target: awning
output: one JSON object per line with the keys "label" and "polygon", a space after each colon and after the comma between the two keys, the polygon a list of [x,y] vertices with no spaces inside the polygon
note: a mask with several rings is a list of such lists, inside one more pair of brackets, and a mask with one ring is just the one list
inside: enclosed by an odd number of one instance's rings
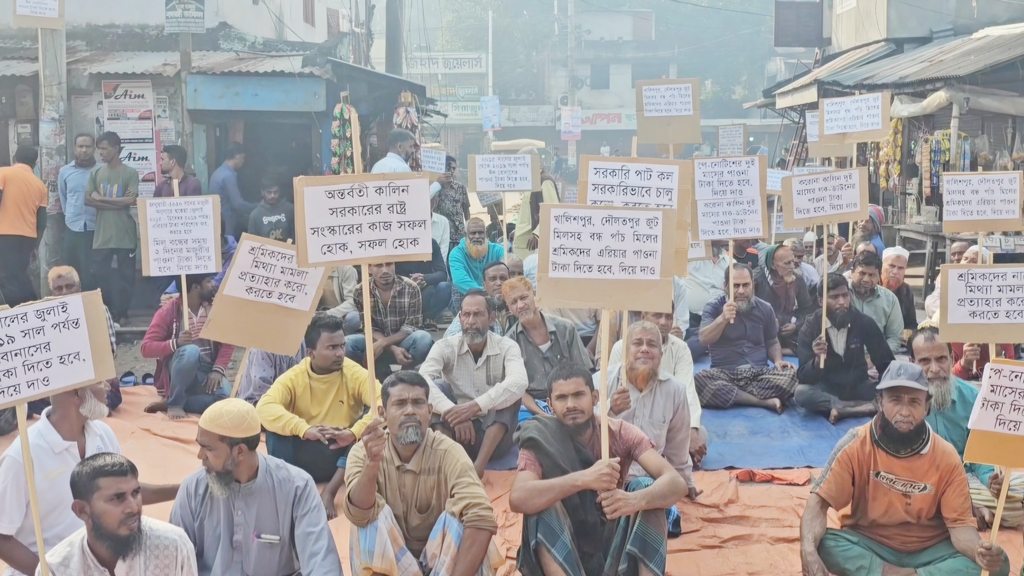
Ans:
{"label": "awning", "polygon": [[951,86],[938,91],[923,99],[902,95],[895,96],[890,112],[892,118],[906,118],[923,116],[933,114],[955,102],[968,109],[1015,116],[1024,116],[1024,99],[1022,95],[1007,91],[969,86]]}
{"label": "awning", "polygon": [[874,61],[887,55],[896,50],[896,46],[889,42],[879,42],[874,44],[849,51],[842,54],[775,92],[776,108],[784,108],[817,102],[819,98],[818,84],[827,82],[833,77],[863,64]]}
{"label": "awning", "polygon": [[[264,74],[271,73],[328,78],[331,71],[311,66],[303,66],[304,53],[257,53],[238,51],[198,51],[192,53],[192,72],[203,74]],[[125,74],[175,76],[179,71],[179,52],[98,52],[85,57],[70,67],[84,74]]]}

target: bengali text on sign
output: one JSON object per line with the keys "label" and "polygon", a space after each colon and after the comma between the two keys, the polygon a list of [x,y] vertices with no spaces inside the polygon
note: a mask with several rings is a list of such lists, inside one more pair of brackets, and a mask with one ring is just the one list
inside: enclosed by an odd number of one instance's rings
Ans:
{"label": "bengali text on sign", "polygon": [[149,270],[150,276],[211,273],[219,272],[217,262],[218,240],[216,235],[214,198],[207,196],[192,197],[151,199],[146,201],[146,221],[148,244]]}
{"label": "bengali text on sign", "polygon": [[611,209],[598,211],[559,207],[551,209],[549,276],[554,278],[625,279],[643,280],[660,278],[663,240],[663,216],[661,212]]}
{"label": "bengali text on sign", "polygon": [[734,159],[695,159],[694,162],[698,236],[699,240],[719,240],[760,237],[764,236],[763,203],[761,189],[759,157],[741,157]]}
{"label": "bengali text on sign", "polygon": [[943,220],[997,220],[1016,219],[1021,217],[1020,209],[1021,172],[1010,173],[943,173]]}
{"label": "bengali text on sign", "polygon": [[998,363],[989,363],[985,368],[979,396],[975,402],[969,421],[969,429],[1019,435],[1024,435],[1024,381],[1024,367]]}
{"label": "bengali text on sign", "polygon": [[694,115],[693,102],[693,90],[691,84],[684,83],[682,84],[650,85],[642,87],[644,116],[650,117],[661,116],[690,116]]}
{"label": "bengali text on sign", "polygon": [[798,220],[862,211],[861,201],[862,195],[859,169],[850,170],[793,176],[791,180],[793,195],[794,218]]}
{"label": "bengali text on sign", "polygon": [[302,268],[298,267],[295,249],[288,250],[250,240],[244,240],[236,250],[231,274],[225,280],[224,294],[258,302],[270,303],[299,310],[309,310],[312,304],[324,272],[323,267]]}
{"label": "bengali text on sign", "polygon": [[607,205],[624,207],[648,207],[677,208],[679,192],[679,167],[675,165],[590,161],[587,174],[587,202],[591,205]]}
{"label": "bengali text on sign", "polygon": [[825,99],[823,116],[819,116],[820,121],[824,121],[823,134],[830,135],[879,130],[883,128],[882,92],[841,98]]}
{"label": "bengali text on sign", "polygon": [[532,168],[533,156],[528,154],[516,155],[488,154],[474,156],[475,162],[475,183],[477,192],[500,192],[531,191],[533,187],[532,178]]}
{"label": "bengali text on sign", "polygon": [[986,267],[971,269],[950,269],[948,286],[943,286],[943,297],[947,299],[946,323],[951,325],[984,323],[993,324],[1024,324],[1024,268],[1019,267],[1011,268]]}

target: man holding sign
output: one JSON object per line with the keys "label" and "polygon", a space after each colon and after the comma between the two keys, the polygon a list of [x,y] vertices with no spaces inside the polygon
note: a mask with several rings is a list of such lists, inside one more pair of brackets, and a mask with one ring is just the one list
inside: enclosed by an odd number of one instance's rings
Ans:
{"label": "man holding sign", "polygon": [[[804,576],[853,576],[876,575],[978,576],[984,568],[995,576],[1007,576],[1010,563],[1001,548],[981,540],[972,510],[966,474],[955,448],[932,431],[924,421],[931,405],[929,387],[909,378],[907,371],[889,369],[878,386],[880,411],[869,424],[850,430],[834,450],[824,470],[812,488],[801,523],[801,553]],[[826,529],[828,508],[839,511],[852,507],[839,518],[843,529]]]}

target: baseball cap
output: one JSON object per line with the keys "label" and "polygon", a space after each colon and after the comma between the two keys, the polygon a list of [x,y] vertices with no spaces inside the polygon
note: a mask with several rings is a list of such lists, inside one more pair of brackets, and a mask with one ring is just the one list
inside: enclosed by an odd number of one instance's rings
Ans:
{"label": "baseball cap", "polygon": [[901,361],[893,361],[881,378],[879,383],[875,389],[880,391],[888,388],[901,387],[906,387],[929,392],[930,390],[927,378],[920,366],[909,362]]}

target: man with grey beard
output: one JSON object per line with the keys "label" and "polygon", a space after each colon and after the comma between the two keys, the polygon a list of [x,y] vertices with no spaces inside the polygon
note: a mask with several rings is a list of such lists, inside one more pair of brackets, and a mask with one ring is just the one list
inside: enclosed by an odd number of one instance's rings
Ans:
{"label": "man with grey beard", "polygon": [[[74,467],[70,480],[70,489],[74,499],[72,511],[85,525],[46,554],[51,573],[57,575],[98,576],[196,576],[197,572],[193,546],[181,529],[164,522],[142,516],[142,488],[138,480],[138,470],[132,462],[120,454],[102,453],[88,457]],[[43,576],[41,567],[35,571],[36,576]]]}
{"label": "man with grey beard", "polygon": [[448,259],[453,287],[453,309],[459,309],[462,298],[471,290],[484,290],[484,270],[488,263],[504,260],[505,251],[502,244],[491,242],[487,239],[485,223],[480,218],[474,217],[468,221],[466,238],[462,239],[450,253]]}
{"label": "man with grey beard", "polygon": [[201,415],[196,441],[203,468],[189,476],[182,484],[171,512],[170,522],[183,529],[195,547],[199,576],[240,576],[254,574],[289,576],[300,573],[309,575],[342,576],[340,561],[322,502],[312,478],[308,473],[277,458],[258,453],[261,433],[260,420],[255,408],[244,400],[233,398],[216,402]]}
{"label": "man with grey beard", "polygon": [[351,573],[356,576],[371,573],[393,576],[428,574],[435,576],[493,576],[505,560],[492,539],[497,530],[493,509],[471,461],[461,446],[446,436],[428,428],[433,410],[429,398],[433,391],[424,376],[411,371],[399,371],[383,382],[378,416],[364,430],[349,454],[345,482],[348,487],[342,509],[354,528],[350,532]]}
{"label": "man with grey beard", "polygon": [[[953,445],[962,460],[969,435],[968,423],[972,409],[979,395],[979,389],[952,374],[953,359],[950,344],[940,341],[938,329],[927,327],[919,331],[911,339],[907,349],[915,365],[911,365],[914,378],[927,383],[932,395],[931,410],[926,420],[935,432]],[[992,466],[965,462],[975,516],[981,529],[986,529],[993,520],[1002,479]],[[1024,488],[1024,475],[1014,474],[1011,478],[1011,489],[1001,522],[1003,526],[1018,527],[1024,523],[1024,513],[1020,505]],[[907,364],[894,361],[894,365]]]}
{"label": "man with grey beard", "polygon": [[[49,550],[85,525],[72,510],[74,498],[70,488],[71,471],[84,459],[99,453],[120,453],[119,443],[111,428],[101,421],[109,413],[106,405],[107,383],[96,384],[57,394],[50,398],[51,405],[43,411],[39,422],[29,428],[28,438],[34,464],[36,492],[44,497],[39,500],[39,513],[45,547]],[[30,509],[21,442],[15,441],[0,457],[0,559],[9,566],[4,576],[35,573],[38,563],[38,554],[34,530],[33,514]],[[153,504],[174,499],[178,485],[153,486],[141,485],[143,504]]]}

